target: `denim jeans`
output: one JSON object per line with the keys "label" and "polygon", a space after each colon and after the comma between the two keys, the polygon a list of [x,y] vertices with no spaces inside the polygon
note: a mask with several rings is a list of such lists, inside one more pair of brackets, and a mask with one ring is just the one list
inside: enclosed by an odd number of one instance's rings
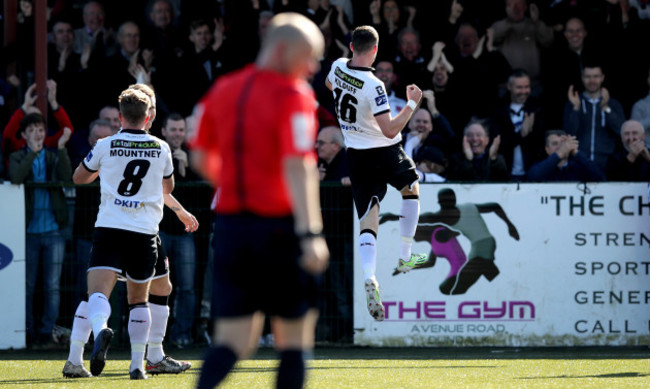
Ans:
{"label": "denim jeans", "polygon": [[174,286],[176,293],[173,316],[174,322],[171,332],[172,341],[176,341],[183,338],[190,340],[194,324],[195,306],[195,289],[196,253],[193,234],[176,235],[168,234],[160,231],[159,234],[169,259],[171,271],[173,271],[176,283]]}
{"label": "denim jeans", "polygon": [[[60,300],[60,281],[65,249],[65,239],[59,230],[36,234],[26,234],[26,324],[28,337],[35,340],[35,335],[51,337],[52,330],[58,317]],[[39,268],[42,272],[43,284],[42,288],[43,310],[38,326],[35,325],[33,307]]]}

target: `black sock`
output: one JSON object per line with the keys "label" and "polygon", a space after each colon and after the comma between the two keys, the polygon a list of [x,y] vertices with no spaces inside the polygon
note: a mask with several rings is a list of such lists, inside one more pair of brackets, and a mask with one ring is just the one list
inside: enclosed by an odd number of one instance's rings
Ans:
{"label": "black sock", "polygon": [[199,381],[196,389],[212,389],[222,381],[230,371],[237,361],[237,356],[231,349],[226,346],[221,345],[213,348],[210,348],[206,354]]}
{"label": "black sock", "polygon": [[305,363],[302,350],[285,350],[280,353],[281,361],[278,369],[277,382],[277,389],[298,389],[303,387],[305,376]]}

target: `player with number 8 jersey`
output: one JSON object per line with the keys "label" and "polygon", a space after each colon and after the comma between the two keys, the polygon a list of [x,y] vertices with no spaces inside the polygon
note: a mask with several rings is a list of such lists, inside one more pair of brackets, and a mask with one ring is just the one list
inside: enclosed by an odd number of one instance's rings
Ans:
{"label": "player with number 8 jersey", "polygon": [[170,177],[173,173],[172,155],[168,143],[140,129],[123,129],[117,134],[99,141],[83,162],[84,167],[91,172],[99,171],[101,182],[107,185],[101,185],[101,201],[95,226],[122,229],[147,234],[156,234],[163,215],[162,179]]}
{"label": "player with number 8 jersey", "polygon": [[101,202],[94,230],[90,261],[88,267],[88,320],[91,325],[95,340],[90,362],[90,373],[96,377],[103,371],[113,331],[106,325],[112,311],[108,300],[119,275],[127,279],[127,298],[130,310],[128,328],[131,345],[131,363],[129,374],[131,379],[146,379],[143,361],[151,325],[151,313],[148,303],[149,288],[158,258],[158,226],[163,216],[164,194],[170,194],[174,187],[172,156],[167,143],[151,135],[145,130],[147,122],[153,119],[154,114],[150,111],[152,101],[148,95],[139,90],[128,88],[121,93],[119,100],[122,129],[119,133],[99,141],[75,171],[73,177],[75,184],[92,183],[99,175],[100,181]]}

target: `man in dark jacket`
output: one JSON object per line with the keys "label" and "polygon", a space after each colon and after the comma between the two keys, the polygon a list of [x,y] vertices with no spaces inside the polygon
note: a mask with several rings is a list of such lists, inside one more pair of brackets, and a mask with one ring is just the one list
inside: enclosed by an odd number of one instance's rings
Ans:
{"label": "man in dark jacket", "polygon": [[529,181],[605,181],[605,176],[594,162],[588,159],[578,151],[579,142],[577,141],[576,137],[567,135],[564,131],[558,130],[551,130],[546,132],[546,144],[545,149],[548,156],[546,159],[533,165],[530,169],[527,177]]}
{"label": "man in dark jacket", "polygon": [[621,128],[621,137],[623,148],[609,158],[607,166],[607,178],[611,181],[627,181],[650,182],[650,152],[645,141],[645,133],[644,128],[641,122],[634,120],[629,120],[624,122]]}
{"label": "man in dark jacket", "polygon": [[[30,187],[25,191],[26,200],[26,324],[28,344],[47,345],[53,343],[52,330],[58,317],[60,298],[60,280],[65,248],[65,238],[61,232],[67,226],[68,216],[65,196],[61,187],[34,188]],[[15,184],[70,182],[72,174],[71,164],[65,146],[70,137],[71,131],[68,127],[64,129],[64,134],[58,139],[58,150],[44,149],[44,141],[46,134],[44,118],[39,114],[33,113],[25,116],[20,123],[21,136],[26,140],[26,147],[11,154],[9,171],[11,182]],[[39,266],[42,270],[43,289],[43,311],[40,315],[40,321],[37,326],[34,321],[33,302]]]}

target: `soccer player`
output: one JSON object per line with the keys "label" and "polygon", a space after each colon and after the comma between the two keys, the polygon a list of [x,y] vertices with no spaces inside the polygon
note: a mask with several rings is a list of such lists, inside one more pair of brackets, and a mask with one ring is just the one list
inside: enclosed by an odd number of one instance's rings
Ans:
{"label": "soccer player", "polygon": [[94,232],[92,252],[88,272],[88,317],[94,333],[95,343],[90,362],[90,371],[94,376],[102,373],[113,332],[107,325],[107,320],[110,315],[110,306],[108,299],[120,273],[127,279],[127,295],[130,311],[128,328],[131,344],[131,365],[129,370],[131,379],[147,379],[143,367],[145,348],[151,326],[151,314],[148,303],[148,291],[158,257],[157,251],[158,227],[162,217],[163,193],[171,193],[174,186],[171,151],[165,142],[147,133],[145,127],[151,116],[149,112],[151,101],[147,95],[138,90],[128,89],[121,93],[119,100],[122,130],[113,136],[100,140],[76,170],[72,180],[77,184],[89,183],[100,177],[101,201]]}
{"label": "soccer player", "polygon": [[376,243],[378,227],[379,204],[385,195],[389,184],[401,192],[402,198],[400,225],[401,245],[398,264],[422,262],[424,255],[410,253],[419,215],[419,178],[413,161],[404,151],[400,143],[402,130],[414,112],[422,96],[421,90],[414,84],[406,87],[407,104],[395,117],[391,116],[388,100],[383,82],[374,76],[372,65],[377,55],[378,33],[372,26],[362,26],[353,30],[350,47],[353,54],[352,59],[340,58],[333,63],[325,85],[333,91],[337,115],[346,143],[354,201],[360,222],[359,250],[365,281],[365,288],[369,313],[376,321],[383,321],[385,314],[376,277]]}
{"label": "soccer player", "polygon": [[221,77],[197,106],[198,131],[194,142],[193,166],[215,185],[219,185],[220,194],[217,202],[213,246],[215,250],[213,280],[212,315],[216,320],[213,346],[206,355],[198,387],[211,388],[221,382],[237,361],[254,351],[262,332],[265,314],[273,316],[271,323],[280,359],[276,386],[283,388],[301,388],[304,382],[305,368],[303,353],[313,347],[316,318],[317,287],[315,275],[324,272],[329,255],[322,231],[319,197],[319,180],[314,148],[317,130],[314,93],[304,79],[317,72],[319,59],[323,52],[324,39],[317,26],[302,15],[283,12],[272,19],[255,64]]}
{"label": "soccer player", "polygon": [[[191,367],[191,363],[186,361],[179,361],[165,354],[162,345],[170,312],[168,300],[173,288],[169,276],[169,263],[162,244],[157,245],[158,258],[156,264],[154,276],[151,283],[148,300],[151,313],[151,327],[147,343],[146,369],[149,374],[176,374],[186,371]],[[92,329],[88,320],[87,301],[82,301],[77,308],[73,322],[69,355],[63,370],[63,376],[70,378],[83,378],[93,376],[83,367],[83,356],[84,346],[87,342]],[[173,211],[184,225],[187,232],[195,232],[198,228],[198,222],[192,214],[186,211],[182,205],[170,194],[164,194],[164,203]],[[151,119],[146,122],[145,129],[149,131],[156,116],[156,100],[154,90],[146,84],[139,83],[130,86],[129,88],[138,90],[144,93],[149,97],[151,104],[149,111]]]}

